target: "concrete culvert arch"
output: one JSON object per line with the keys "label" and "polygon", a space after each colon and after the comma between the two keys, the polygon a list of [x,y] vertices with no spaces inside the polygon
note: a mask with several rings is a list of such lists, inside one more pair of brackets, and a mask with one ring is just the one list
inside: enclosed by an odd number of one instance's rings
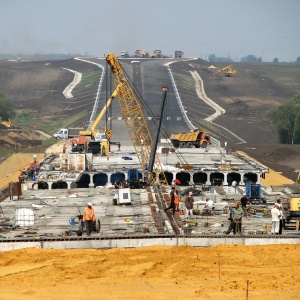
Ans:
{"label": "concrete culvert arch", "polygon": [[121,172],[116,172],[112,174],[111,177],[110,182],[113,186],[114,185],[116,181],[123,182],[125,179],[125,174]]}
{"label": "concrete culvert arch", "polygon": [[171,185],[173,180],[173,174],[169,172],[165,171],[164,174],[165,172],[165,176],[167,181],[169,185]]}
{"label": "concrete culvert arch", "polygon": [[207,180],[208,177],[206,173],[202,172],[198,172],[200,173],[195,173],[193,176],[193,182],[196,184],[206,184]]}
{"label": "concrete culvert arch", "polygon": [[245,184],[245,185],[250,182],[251,183],[256,183],[258,180],[258,175],[254,173],[246,173],[245,175],[244,173],[243,180]]}
{"label": "concrete culvert arch", "polygon": [[94,187],[101,186],[105,186],[108,182],[108,175],[105,173],[98,173],[93,175],[93,179]]}
{"label": "concrete culvert arch", "polygon": [[88,174],[81,174],[79,178],[76,182],[76,188],[89,188],[90,180],[90,175]]}
{"label": "concrete culvert arch", "polygon": [[185,172],[180,172],[176,174],[176,179],[177,179],[181,182],[181,186],[189,186],[189,182],[191,181],[191,177],[189,173]]}
{"label": "concrete culvert arch", "polygon": [[216,186],[221,186],[223,184],[224,180],[224,174],[219,172],[215,172],[210,175],[210,179],[211,185]]}
{"label": "concrete culvert arch", "polygon": [[68,184],[66,182],[62,181],[57,181],[59,182],[54,182],[51,187],[51,189],[68,189]]}
{"label": "concrete culvert arch", "polygon": [[235,172],[233,173],[228,173],[227,178],[227,180],[228,186],[232,186],[232,184],[234,181],[238,183],[241,181],[241,175],[239,173],[235,173]]}
{"label": "concrete culvert arch", "polygon": [[32,189],[36,190],[37,189],[41,189],[46,190],[44,189],[49,189],[49,184],[46,182],[37,182],[32,185]]}

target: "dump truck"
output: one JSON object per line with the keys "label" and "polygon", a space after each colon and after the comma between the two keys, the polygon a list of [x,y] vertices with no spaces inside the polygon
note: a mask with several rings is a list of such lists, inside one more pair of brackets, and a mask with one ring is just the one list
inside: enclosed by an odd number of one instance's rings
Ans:
{"label": "dump truck", "polygon": [[121,58],[129,58],[129,51],[121,51],[121,56],[120,54]]}
{"label": "dump truck", "polygon": [[138,58],[142,57],[142,50],[135,50],[134,57]]}
{"label": "dump truck", "polygon": [[175,148],[190,148],[194,147],[199,148],[201,147],[206,149],[207,145],[211,144],[210,135],[208,132],[196,129],[194,131],[186,133],[175,133],[177,134],[172,133],[170,137],[170,139],[172,143]]}
{"label": "dump truck", "polygon": [[175,58],[182,58],[184,54],[183,51],[179,50],[175,50]]}

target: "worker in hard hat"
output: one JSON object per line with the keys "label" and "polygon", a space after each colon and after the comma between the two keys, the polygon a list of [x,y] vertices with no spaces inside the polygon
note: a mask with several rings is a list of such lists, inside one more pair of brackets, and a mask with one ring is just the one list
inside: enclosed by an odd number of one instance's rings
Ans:
{"label": "worker in hard hat", "polygon": [[83,221],[85,224],[87,235],[88,236],[90,236],[92,231],[92,225],[93,221],[96,221],[94,209],[91,202],[89,202],[84,210],[83,215]]}

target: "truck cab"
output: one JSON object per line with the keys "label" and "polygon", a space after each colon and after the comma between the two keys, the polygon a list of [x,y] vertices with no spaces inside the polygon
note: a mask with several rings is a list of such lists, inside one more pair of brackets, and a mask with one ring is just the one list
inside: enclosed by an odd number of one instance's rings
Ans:
{"label": "truck cab", "polygon": [[100,132],[96,134],[94,140],[98,142],[107,141],[108,141],[107,137],[106,137],[105,133],[100,133]]}
{"label": "truck cab", "polygon": [[53,136],[55,138],[58,140],[59,139],[67,139],[68,137],[68,129],[66,128],[62,128],[64,129],[61,129],[54,133]]}

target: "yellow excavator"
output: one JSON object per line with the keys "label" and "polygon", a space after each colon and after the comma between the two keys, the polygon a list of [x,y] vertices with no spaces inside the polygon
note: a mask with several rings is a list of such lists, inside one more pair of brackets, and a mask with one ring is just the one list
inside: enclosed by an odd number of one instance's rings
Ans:
{"label": "yellow excavator", "polygon": [[5,126],[6,128],[10,128],[11,126],[11,120],[10,119],[7,121],[2,121],[2,119],[0,116],[0,126],[3,127],[1,125]]}
{"label": "yellow excavator", "polygon": [[227,66],[221,69],[214,73],[214,75],[223,71],[225,72],[225,76],[227,77],[231,77],[236,74],[236,70],[232,69],[232,65],[228,65],[230,66]]}

